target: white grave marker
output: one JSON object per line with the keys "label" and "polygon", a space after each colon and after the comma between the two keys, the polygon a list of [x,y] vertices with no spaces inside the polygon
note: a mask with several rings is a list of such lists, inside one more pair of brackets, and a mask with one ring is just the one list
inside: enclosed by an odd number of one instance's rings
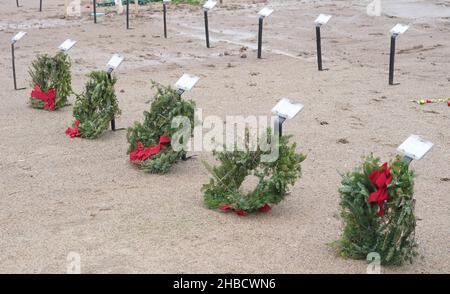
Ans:
{"label": "white grave marker", "polygon": [[258,14],[259,15],[262,17],[266,17],[270,16],[273,12],[274,10],[269,7],[265,7],[259,11]]}
{"label": "white grave marker", "polygon": [[209,10],[215,7],[217,3],[217,1],[212,0],[208,0],[203,6],[203,7],[205,10]]}
{"label": "white grave marker", "polygon": [[393,27],[390,31],[391,34],[393,35],[397,35],[404,34],[409,28],[409,26],[408,25],[398,24],[397,25]]}
{"label": "white grave marker", "polygon": [[273,113],[277,114],[277,115],[286,119],[291,119],[295,117],[304,107],[305,106],[299,103],[292,103],[290,100],[286,98],[282,98],[275,106],[272,110]]}
{"label": "white grave marker", "polygon": [[402,153],[406,156],[412,159],[419,160],[433,147],[433,143],[424,139],[423,139],[419,136],[415,135],[411,135],[410,137],[399,146],[397,150]]}
{"label": "white grave marker", "polygon": [[69,51],[76,43],[76,41],[69,39],[68,39],[64,41],[58,48],[60,51],[65,52]]}
{"label": "white grave marker", "polygon": [[11,41],[13,44],[17,42],[24,37],[27,33],[22,31],[19,32],[13,37]]}
{"label": "white grave marker", "polygon": [[180,90],[186,91],[190,91],[196,84],[199,81],[199,77],[187,74],[183,74],[183,76],[176,82],[175,87]]}
{"label": "white grave marker", "polygon": [[123,61],[124,60],[124,56],[119,54],[114,54],[107,64],[108,70],[112,70],[110,71],[117,69]]}
{"label": "white grave marker", "polygon": [[315,24],[319,26],[327,24],[329,20],[330,20],[332,16],[331,15],[321,14],[320,14],[314,22]]}

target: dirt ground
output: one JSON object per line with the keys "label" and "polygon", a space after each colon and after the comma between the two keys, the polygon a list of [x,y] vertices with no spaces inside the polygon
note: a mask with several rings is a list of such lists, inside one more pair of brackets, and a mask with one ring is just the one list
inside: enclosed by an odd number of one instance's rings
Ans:
{"label": "dirt ground", "polygon": [[[132,14],[130,31],[125,29],[125,15],[107,14],[94,23],[85,4],[82,18],[63,19],[63,0],[44,0],[43,12],[38,12],[38,1],[20,0],[24,7],[16,8],[14,1],[2,5],[0,12],[0,84],[2,88],[0,114],[0,273],[66,273],[68,252],[80,253],[82,273],[366,273],[367,262],[338,258],[327,244],[338,238],[342,228],[338,209],[340,177],[338,173],[353,169],[363,156],[373,152],[385,161],[395,156],[397,146],[411,134],[421,135],[436,144],[423,160],[411,163],[418,175],[415,188],[417,224],[416,235],[420,255],[412,265],[382,269],[387,273],[450,273],[450,267],[450,108],[446,104],[416,105],[409,100],[450,97],[450,17],[399,18],[394,8],[378,18],[366,15],[366,1],[269,1],[275,11],[265,22],[262,61],[256,58],[257,11],[265,4],[248,1],[227,1],[210,12],[211,49],[205,47],[202,9],[198,7],[168,7],[169,39],[163,39],[161,4],[144,6]],[[197,86],[183,97],[195,100],[205,115],[270,115],[270,110],[280,97],[288,97],[306,106],[299,116],[285,124],[284,132],[293,135],[299,150],[307,155],[302,176],[286,199],[267,213],[243,217],[205,209],[200,188],[210,177],[200,160],[214,160],[209,152],[195,152],[196,158],[179,164],[166,176],[144,174],[130,164],[127,155],[126,131],[108,132],[98,140],[71,139],[63,133],[72,121],[72,106],[51,113],[33,109],[28,104],[30,85],[27,68],[38,53],[56,53],[58,45],[68,38],[79,41],[71,51],[74,91],[81,92],[89,70],[104,69],[112,53],[121,52],[127,59],[117,71],[117,92],[122,114],[116,121],[117,127],[128,127],[150,107],[145,102],[153,96],[150,79],[170,86],[185,72],[202,77]],[[389,30],[397,23],[411,24],[410,31],[398,38],[395,77],[398,86],[388,86]],[[326,71],[318,72],[316,62],[314,20],[319,13],[333,14],[333,18],[322,28],[324,64]],[[14,91],[11,70],[10,39],[20,29],[29,33],[16,47],[17,82],[27,90]],[[426,1],[427,5],[442,5],[444,1]]]}

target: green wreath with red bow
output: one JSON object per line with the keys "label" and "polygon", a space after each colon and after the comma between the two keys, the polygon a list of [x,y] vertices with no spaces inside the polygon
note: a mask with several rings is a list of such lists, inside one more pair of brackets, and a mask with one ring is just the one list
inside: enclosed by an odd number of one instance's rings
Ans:
{"label": "green wreath with red bow", "polygon": [[33,108],[44,109],[52,111],[67,105],[67,99],[72,93],[70,67],[71,69],[71,63],[69,57],[61,51],[53,57],[46,55],[40,55],[32,63],[29,72],[32,82],[33,89],[30,96],[30,103]]}
{"label": "green wreath with red bow", "polygon": [[110,123],[116,116],[120,115],[121,112],[118,105],[118,101],[115,93],[114,86],[117,80],[114,78],[110,79],[105,71],[93,71],[88,75],[89,79],[85,87],[85,92],[77,96],[73,110],[73,114],[75,121],[72,126],[67,129],[66,132],[71,138],[78,137],[93,139],[97,138],[102,135],[105,130],[107,130]]}
{"label": "green wreath with red bow", "polygon": [[363,163],[352,172],[342,175],[342,185],[339,190],[340,196],[340,214],[344,224],[344,229],[340,239],[332,244],[340,256],[356,259],[366,259],[369,253],[374,252],[379,253],[382,265],[401,265],[406,262],[411,262],[416,255],[415,229],[416,223],[414,212],[413,184],[415,175],[409,168],[409,164],[399,156],[388,163],[380,164],[380,159],[371,155],[365,159]]}
{"label": "green wreath with red bow", "polygon": [[[209,183],[203,185],[202,190],[204,194],[204,202],[207,207],[211,209],[218,209],[222,212],[232,211],[238,215],[243,216],[253,212],[268,212],[273,204],[277,204],[284,199],[287,194],[289,186],[293,185],[300,176],[301,172],[301,163],[307,158],[302,154],[296,152],[296,143],[289,144],[290,136],[282,136],[279,141],[277,146],[279,154],[276,160],[266,161],[261,160],[263,155],[268,155],[272,151],[263,151],[258,147],[256,151],[250,151],[248,147],[245,151],[235,151],[213,152],[220,163],[220,165],[213,167],[204,161],[205,166],[213,177]],[[248,192],[242,191],[241,186],[248,176],[257,178],[257,185],[252,191]],[[269,137],[271,132],[268,131]]]}
{"label": "green wreath with red bow", "polygon": [[[127,129],[127,139],[130,145],[128,151],[130,162],[137,165],[140,169],[146,172],[162,174],[167,173],[173,165],[186,156],[186,150],[181,150],[177,151],[172,148],[171,141],[172,137],[180,128],[172,128],[172,122],[175,117],[184,117],[188,119],[190,124],[191,135],[194,127],[195,104],[192,100],[187,101],[182,98],[180,94],[174,89],[170,87],[165,87],[152,81],[153,86],[157,91],[152,101],[150,110],[144,112],[144,122],[135,122],[133,126]],[[182,144],[188,142],[178,142]]]}

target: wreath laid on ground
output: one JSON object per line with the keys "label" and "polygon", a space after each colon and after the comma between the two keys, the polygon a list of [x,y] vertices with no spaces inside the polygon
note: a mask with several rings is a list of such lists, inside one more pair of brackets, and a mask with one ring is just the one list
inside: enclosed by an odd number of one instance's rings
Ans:
{"label": "wreath laid on ground", "polygon": [[365,259],[369,253],[374,252],[379,253],[382,265],[400,265],[407,261],[411,262],[416,254],[415,232],[416,220],[414,213],[413,184],[415,174],[409,168],[409,164],[399,156],[389,163],[380,164],[380,159],[372,156],[367,157],[361,166],[343,176],[341,189],[339,189],[340,197],[341,216],[344,223],[344,229],[341,239],[332,244],[341,256],[357,259]]}
{"label": "wreath laid on ground", "polygon": [[66,132],[71,138],[78,137],[94,139],[100,136],[108,127],[110,121],[120,114],[120,111],[114,89],[116,78],[109,79],[108,74],[103,71],[93,71],[88,75],[89,79],[87,83],[85,92],[77,96],[73,111],[73,115],[76,120],[71,128],[67,128]]}
{"label": "wreath laid on ground", "polygon": [[46,55],[39,55],[36,60],[33,61],[29,70],[32,81],[32,85],[33,89],[30,96],[31,106],[38,109],[54,110],[62,107],[67,104],[67,98],[72,94],[71,81],[71,75],[70,71],[71,63],[69,57],[61,51],[53,57]]}
{"label": "wreath laid on ground", "polygon": [[[170,144],[172,137],[180,128],[172,128],[172,123],[173,119],[180,116],[188,119],[190,123],[190,132],[192,133],[194,126],[195,102],[184,100],[176,90],[170,87],[166,87],[152,82],[153,86],[157,91],[151,104],[150,110],[144,112],[144,122],[135,122],[133,126],[128,128],[127,139],[130,144],[128,151],[131,162],[138,165],[141,170],[151,173],[167,173],[174,164],[187,155],[185,150],[175,151]],[[178,142],[184,144],[188,142]]]}
{"label": "wreath laid on ground", "polygon": [[[220,161],[220,165],[212,167],[205,162],[205,166],[209,170],[213,177],[209,183],[203,185],[202,190],[204,194],[204,201],[206,206],[211,209],[218,209],[223,212],[229,211],[233,211],[238,215],[243,216],[255,211],[266,212],[270,210],[272,204],[276,204],[283,200],[287,192],[289,185],[293,185],[300,176],[301,172],[301,162],[305,160],[305,156],[296,152],[296,143],[289,145],[290,136],[282,136],[278,142],[279,154],[276,160],[269,162],[262,161],[261,157],[270,153],[270,151],[263,151],[258,147],[256,151],[238,151],[234,151],[214,152],[215,157]],[[245,192],[240,189],[247,177],[256,177],[258,183],[254,190],[249,192]]]}

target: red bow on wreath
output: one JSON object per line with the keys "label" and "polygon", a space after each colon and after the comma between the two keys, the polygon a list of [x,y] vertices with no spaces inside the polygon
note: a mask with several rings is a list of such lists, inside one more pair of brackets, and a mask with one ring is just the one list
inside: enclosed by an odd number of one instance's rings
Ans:
{"label": "red bow on wreath", "polygon": [[[233,210],[237,215],[241,216],[245,216],[248,214],[247,211],[240,209],[236,209],[238,210],[233,209],[231,205],[229,204],[224,204],[219,210],[222,212],[226,212],[230,210]],[[261,212],[265,213],[271,210],[271,209],[270,205],[266,204],[265,204],[257,210],[259,210]]]}
{"label": "red bow on wreath", "polygon": [[370,174],[369,179],[377,188],[377,191],[371,193],[369,197],[368,202],[369,203],[377,202],[379,206],[378,216],[383,217],[385,213],[384,208],[384,202],[388,200],[389,196],[387,189],[387,187],[391,182],[393,178],[390,172],[391,168],[388,167],[388,163],[384,163],[381,170],[375,170]]}
{"label": "red bow on wreath", "polygon": [[130,161],[137,163],[141,161],[145,161],[147,159],[151,156],[158,154],[166,145],[166,144],[170,143],[170,137],[163,135],[164,136],[160,136],[159,144],[145,148],[143,146],[142,142],[138,142],[138,146],[130,153]]}
{"label": "red bow on wreath", "polygon": [[44,101],[44,108],[50,110],[55,110],[55,106],[56,90],[52,88],[48,89],[47,92],[43,92],[39,86],[35,84],[35,86],[31,93],[31,97],[35,99],[38,99]]}
{"label": "red bow on wreath", "polygon": [[81,121],[77,120],[75,122],[75,127],[73,128],[68,127],[65,133],[71,137],[72,138],[78,137],[80,136],[79,127],[80,122]]}

